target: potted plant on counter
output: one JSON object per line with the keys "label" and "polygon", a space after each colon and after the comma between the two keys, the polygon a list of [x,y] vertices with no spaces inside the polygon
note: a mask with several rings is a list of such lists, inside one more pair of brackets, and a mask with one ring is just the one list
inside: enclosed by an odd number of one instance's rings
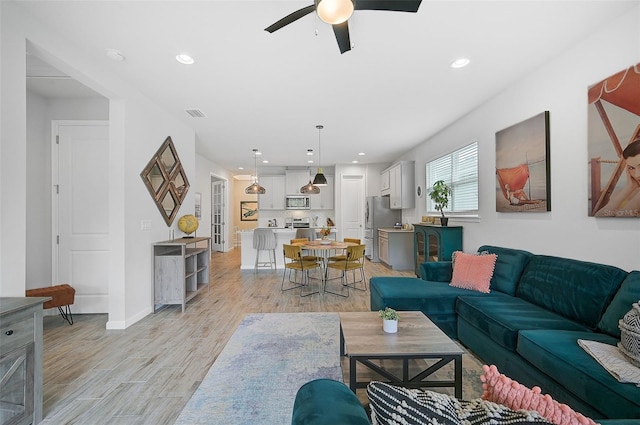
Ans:
{"label": "potted plant on counter", "polygon": [[378,310],[379,315],[383,320],[383,328],[384,332],[389,333],[396,333],[398,328],[398,321],[400,317],[397,311],[391,308],[387,307],[383,310]]}
{"label": "potted plant on counter", "polygon": [[448,218],[443,214],[443,209],[447,207],[449,202],[449,197],[451,194],[451,188],[446,184],[444,180],[439,180],[434,183],[429,195],[431,199],[435,204],[434,208],[441,213],[441,217],[440,221],[442,226],[448,226]]}

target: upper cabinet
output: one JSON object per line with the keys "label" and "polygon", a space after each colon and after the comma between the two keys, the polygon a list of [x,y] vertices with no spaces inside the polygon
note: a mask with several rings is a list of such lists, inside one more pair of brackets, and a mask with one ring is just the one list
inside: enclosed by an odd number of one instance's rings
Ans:
{"label": "upper cabinet", "polygon": [[310,175],[308,170],[296,170],[294,171],[286,171],[286,195],[291,195],[300,194],[300,188],[305,185],[309,183],[310,179]]}
{"label": "upper cabinet", "polygon": [[381,190],[381,196],[390,195],[390,208],[394,209],[415,208],[415,199],[414,192],[415,178],[414,171],[415,165],[414,161],[400,161],[381,173],[382,186],[385,186],[385,181],[388,177],[389,187],[388,191]]}
{"label": "upper cabinet", "polygon": [[321,209],[334,209],[334,176],[325,175],[327,182],[327,186],[320,187],[320,194],[314,194],[310,195],[311,208],[312,210]]}
{"label": "upper cabinet", "polygon": [[258,195],[259,209],[262,210],[285,210],[285,176],[277,175],[279,176],[261,176],[259,182],[265,189],[265,194],[261,195]]}
{"label": "upper cabinet", "polygon": [[390,170],[386,168],[381,174],[380,188],[381,192],[381,196],[385,196],[390,195]]}

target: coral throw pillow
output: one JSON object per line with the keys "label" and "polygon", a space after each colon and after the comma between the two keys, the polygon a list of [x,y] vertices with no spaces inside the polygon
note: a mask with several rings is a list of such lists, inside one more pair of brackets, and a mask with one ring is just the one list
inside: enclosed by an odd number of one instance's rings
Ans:
{"label": "coral throw pillow", "polygon": [[485,373],[481,376],[484,391],[482,399],[501,404],[511,409],[516,410],[522,409],[527,410],[534,410],[549,421],[559,425],[596,425],[596,422],[573,410],[565,404],[557,403],[549,394],[543,395],[540,388],[536,386],[530,389],[500,373],[494,365],[489,366],[485,365],[483,367]]}
{"label": "coral throw pillow", "polygon": [[497,254],[467,254],[457,250],[454,254],[454,259],[452,279],[450,283],[450,286],[473,290],[485,293],[490,293],[490,284],[494,271],[495,265],[497,258]]}

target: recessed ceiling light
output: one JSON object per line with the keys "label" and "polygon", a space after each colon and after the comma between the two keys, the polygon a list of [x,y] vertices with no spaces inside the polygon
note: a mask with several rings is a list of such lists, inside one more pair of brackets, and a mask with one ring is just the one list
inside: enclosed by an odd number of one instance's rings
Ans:
{"label": "recessed ceiling light", "polygon": [[315,162],[311,159],[310,158],[307,162],[310,164],[313,164]]}
{"label": "recessed ceiling light", "polygon": [[240,170],[244,170],[244,167],[240,166],[237,168]]}
{"label": "recessed ceiling light", "polygon": [[176,60],[181,63],[184,64],[189,65],[194,63],[194,59],[190,56],[186,54],[180,54],[176,56]]}
{"label": "recessed ceiling light", "polygon": [[125,60],[125,57],[119,50],[111,48],[107,48],[106,51],[106,56],[115,61],[121,62]]}
{"label": "recessed ceiling light", "polygon": [[313,149],[307,149],[307,151],[306,155],[310,156],[313,155]]}
{"label": "recessed ceiling light", "polygon": [[262,163],[266,164],[270,162],[268,160],[264,160],[263,159]]}
{"label": "recessed ceiling light", "polygon": [[467,58],[460,58],[452,62],[450,66],[453,68],[462,68],[466,66],[470,63],[470,60]]}
{"label": "recessed ceiling light", "polygon": [[352,160],[352,163],[356,164],[357,163],[360,161],[356,160]]}
{"label": "recessed ceiling light", "polygon": [[358,154],[359,156],[363,156],[366,154],[363,152],[359,152]]}

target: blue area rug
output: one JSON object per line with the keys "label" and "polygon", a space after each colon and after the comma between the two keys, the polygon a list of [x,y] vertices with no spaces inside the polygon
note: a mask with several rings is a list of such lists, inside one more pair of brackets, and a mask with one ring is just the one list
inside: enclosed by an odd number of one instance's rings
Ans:
{"label": "blue area rug", "polygon": [[290,423],[294,400],[298,389],[305,383],[315,378],[327,378],[343,381],[340,363],[340,322],[338,313],[269,313],[265,314],[247,314],[183,410],[175,423],[181,425],[210,424],[243,425],[277,425]]}

